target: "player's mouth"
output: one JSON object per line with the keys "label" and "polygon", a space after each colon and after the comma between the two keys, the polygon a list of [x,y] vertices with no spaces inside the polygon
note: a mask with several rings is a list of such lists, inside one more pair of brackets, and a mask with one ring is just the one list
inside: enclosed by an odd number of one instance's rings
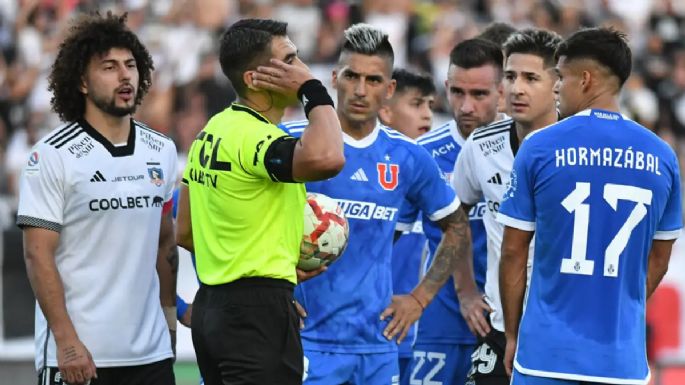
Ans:
{"label": "player's mouth", "polygon": [[526,103],[515,102],[511,104],[512,110],[515,112],[522,112],[528,108],[530,106]]}
{"label": "player's mouth", "polygon": [[430,126],[422,126],[418,128],[418,129],[421,134],[424,134],[430,131]]}
{"label": "player's mouth", "polygon": [[349,106],[350,106],[350,109],[355,112],[363,112],[367,111],[369,107],[368,104],[359,102],[351,102]]}
{"label": "player's mouth", "polygon": [[133,87],[129,85],[124,85],[126,86],[119,87],[116,92],[119,97],[123,100],[128,102],[134,98],[134,91]]}

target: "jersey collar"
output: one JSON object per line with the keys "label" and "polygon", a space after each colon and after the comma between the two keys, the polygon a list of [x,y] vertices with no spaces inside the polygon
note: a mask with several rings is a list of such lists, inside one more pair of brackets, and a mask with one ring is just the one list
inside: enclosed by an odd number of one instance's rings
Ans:
{"label": "jersey collar", "polygon": [[449,124],[448,128],[451,135],[457,144],[461,147],[463,147],[466,140],[462,135],[457,126],[456,121],[452,120]]}
{"label": "jersey collar", "polygon": [[272,123],[265,117],[258,112],[254,110],[249,107],[236,103],[231,104],[231,109],[235,111],[240,111],[248,113],[257,119],[265,123],[270,124]]}
{"label": "jersey collar", "polygon": [[343,132],[342,133],[345,144],[349,145],[356,148],[364,148],[368,147],[373,144],[378,136],[379,131],[380,131],[381,124],[377,121],[375,126],[373,130],[370,134],[363,138],[358,140]]}
{"label": "jersey collar", "polygon": [[515,123],[512,119],[512,121],[509,128],[510,132],[509,133],[509,137],[510,147],[514,156],[516,156],[517,152],[519,148],[519,142]]}
{"label": "jersey collar", "polygon": [[81,119],[78,124],[83,128],[84,132],[100,143],[113,157],[120,157],[132,155],[135,149],[136,133],[136,127],[133,119],[130,119],[130,129],[128,138],[126,144],[122,146],[116,146],[114,145],[98,131],[88,123],[85,119]]}

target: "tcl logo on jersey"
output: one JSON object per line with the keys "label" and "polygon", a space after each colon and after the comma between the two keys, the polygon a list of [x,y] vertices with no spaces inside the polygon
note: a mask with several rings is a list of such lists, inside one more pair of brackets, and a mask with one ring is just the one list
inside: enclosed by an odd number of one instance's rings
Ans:
{"label": "tcl logo on jersey", "polygon": [[342,208],[347,218],[368,220],[372,219],[376,219],[390,221],[394,221],[398,209],[394,207],[387,207],[378,205],[372,202],[368,202],[347,200],[337,200],[338,205]]}
{"label": "tcl logo on jersey", "polygon": [[138,196],[134,197],[118,197],[98,199],[94,199],[89,202],[89,210],[94,211],[123,210],[130,209],[154,207],[162,207],[164,202],[163,197],[159,196],[149,197],[151,196]]}
{"label": "tcl logo on jersey", "polygon": [[395,164],[377,163],[378,179],[379,183],[384,190],[391,191],[395,190],[398,184],[399,165]]}

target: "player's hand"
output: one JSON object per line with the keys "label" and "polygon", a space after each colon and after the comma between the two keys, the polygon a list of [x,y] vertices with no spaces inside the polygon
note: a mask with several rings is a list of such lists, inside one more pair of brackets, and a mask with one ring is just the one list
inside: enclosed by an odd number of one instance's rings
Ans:
{"label": "player's hand", "polygon": [[298,91],[305,82],[314,78],[310,70],[299,58],[295,58],[291,65],[280,60],[271,58],[269,66],[258,66],[257,71],[253,72],[252,79],[253,86],[265,90],[273,91],[291,97],[296,100]]}
{"label": "player's hand", "polygon": [[300,329],[304,329],[305,325],[304,324],[304,320],[307,316],[307,314],[305,310],[299,302],[295,300],[294,302],[296,309],[297,312],[300,317]]}
{"label": "player's hand", "polygon": [[491,329],[489,324],[484,314],[488,314],[493,311],[485,301],[481,293],[476,291],[471,294],[463,295],[459,296],[460,308],[461,313],[471,332],[475,335],[483,337],[487,336]]}
{"label": "player's hand", "polygon": [[509,377],[511,377],[513,372],[513,362],[517,345],[517,341],[516,337],[512,337],[506,336],[506,344],[504,357],[503,361],[506,372]]}
{"label": "player's hand", "polygon": [[58,367],[64,382],[71,385],[84,385],[89,383],[92,379],[97,378],[96,367],[89,351],[78,338],[71,338],[57,343],[57,359]]}
{"label": "player's hand", "polygon": [[181,324],[191,329],[192,304],[192,303],[188,305],[187,309],[179,321]]}
{"label": "player's hand", "polygon": [[297,281],[299,283],[301,283],[318,275],[326,271],[327,270],[327,266],[323,265],[318,268],[313,270],[307,271],[297,268],[296,267]]}
{"label": "player's hand", "polygon": [[383,332],[384,338],[391,340],[397,336],[397,343],[400,344],[409,331],[412,324],[418,320],[422,313],[423,309],[416,299],[409,295],[393,295],[391,304],[382,312],[380,317],[381,321],[389,317],[393,317]]}

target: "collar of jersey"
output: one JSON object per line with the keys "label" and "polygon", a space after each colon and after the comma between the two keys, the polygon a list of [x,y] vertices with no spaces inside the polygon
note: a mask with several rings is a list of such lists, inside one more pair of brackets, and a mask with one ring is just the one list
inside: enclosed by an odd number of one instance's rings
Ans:
{"label": "collar of jersey", "polygon": [[466,140],[462,135],[457,126],[456,121],[452,120],[450,120],[448,128],[450,133],[457,144],[461,147],[463,147]]}
{"label": "collar of jersey", "polygon": [[590,116],[592,112],[593,111],[604,112],[604,113],[620,115],[623,120],[630,120],[630,118],[622,113],[618,112],[601,109],[595,109],[586,109],[576,113],[576,114],[570,116]]}
{"label": "collar of jersey", "polygon": [[349,145],[356,148],[364,148],[368,147],[373,144],[378,136],[380,129],[380,125],[377,121],[373,130],[370,134],[363,138],[358,140],[352,137],[344,132],[342,133],[344,142]]}
{"label": "collar of jersey", "polygon": [[128,138],[126,144],[122,146],[115,146],[98,131],[84,119],[81,119],[78,123],[83,128],[84,132],[100,143],[113,157],[120,157],[132,155],[135,149],[136,133],[136,127],[133,119],[130,119],[130,129]]}
{"label": "collar of jersey", "polygon": [[235,111],[240,111],[248,113],[257,119],[263,122],[268,124],[272,124],[269,120],[258,112],[244,105],[236,103],[232,103],[231,108]]}

